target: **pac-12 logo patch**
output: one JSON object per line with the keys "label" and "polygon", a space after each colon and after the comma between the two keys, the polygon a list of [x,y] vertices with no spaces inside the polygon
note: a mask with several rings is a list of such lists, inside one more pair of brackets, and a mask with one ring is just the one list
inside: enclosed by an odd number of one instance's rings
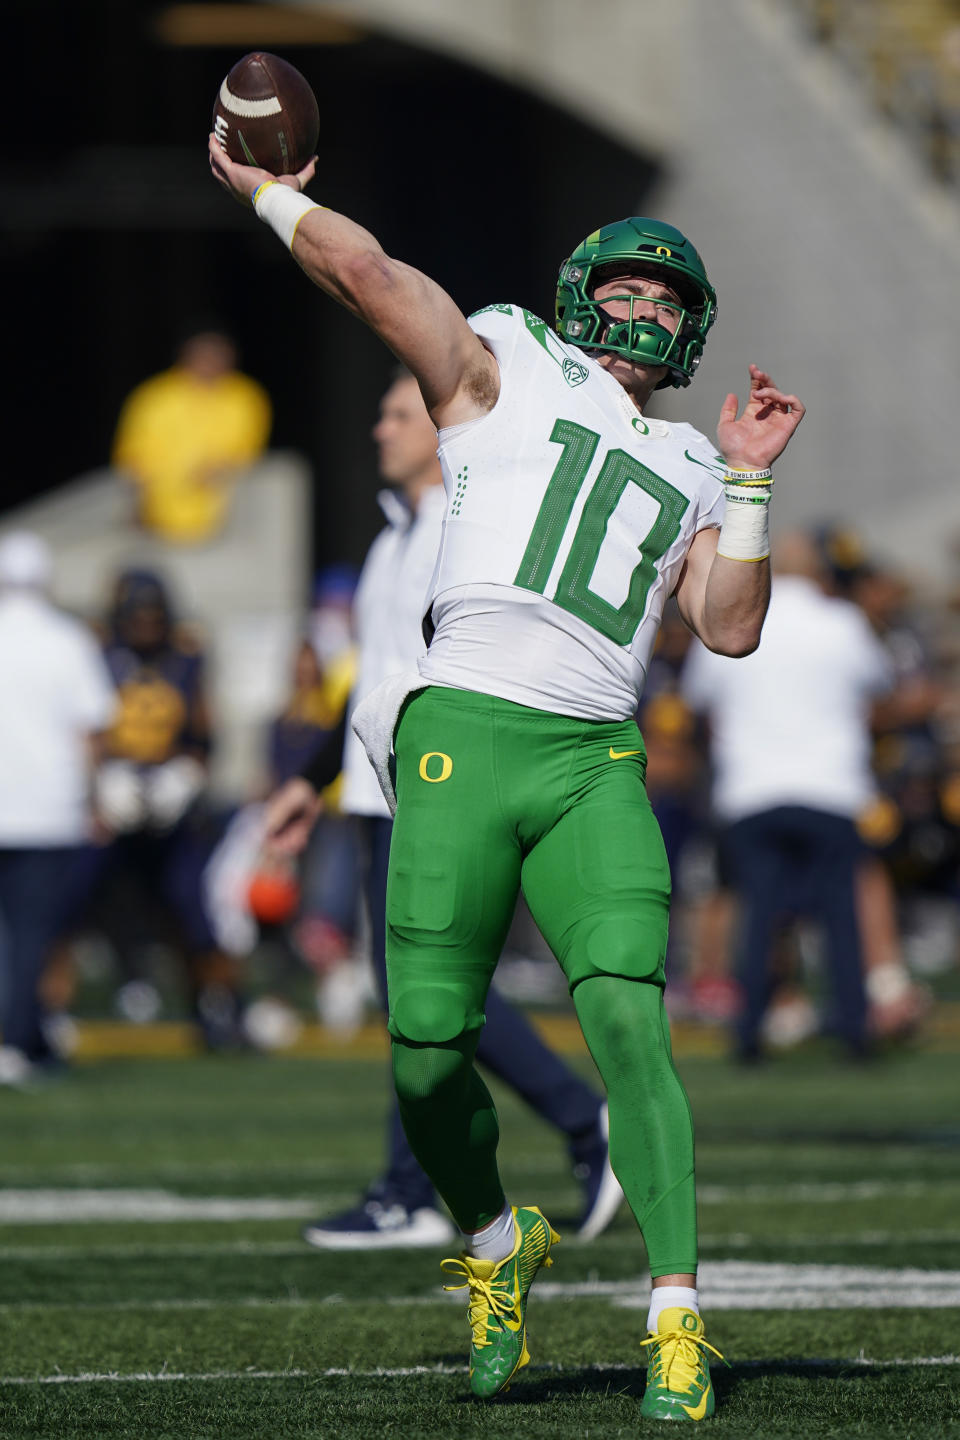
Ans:
{"label": "pac-12 logo patch", "polygon": [[568,357],[563,360],[562,370],[563,376],[569,386],[574,387],[584,382],[588,377],[589,372],[583,364],[572,358]]}

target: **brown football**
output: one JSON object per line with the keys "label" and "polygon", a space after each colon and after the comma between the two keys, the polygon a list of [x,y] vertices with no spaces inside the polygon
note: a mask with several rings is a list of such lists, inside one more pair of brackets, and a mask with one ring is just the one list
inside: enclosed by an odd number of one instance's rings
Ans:
{"label": "brown football", "polygon": [[232,160],[262,168],[274,175],[293,174],[300,170],[316,152],[319,130],[319,113],[316,98],[307,80],[293,65],[273,54],[257,51],[245,56],[235,64],[220,86],[213,110],[213,130],[220,144]]}

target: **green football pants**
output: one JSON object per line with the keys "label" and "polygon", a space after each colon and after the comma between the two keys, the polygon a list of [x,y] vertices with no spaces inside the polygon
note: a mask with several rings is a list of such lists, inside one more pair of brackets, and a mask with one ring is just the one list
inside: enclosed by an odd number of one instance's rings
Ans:
{"label": "green football pants", "polygon": [[645,1237],[652,1274],[688,1273],[697,1266],[692,1124],[686,1096],[673,1065],[662,999],[670,882],[663,842],[646,794],[644,745],[634,722],[594,722],[553,715],[473,692],[430,687],[407,702],[395,738],[398,809],[392,839],[387,900],[387,968],[394,1075],[401,1113],[411,1147],[463,1230],[475,1230],[495,1216],[505,1202],[496,1162],[498,1123],[492,1100],[472,1062],[488,989],[522,886],[531,913],[566,974],[584,1035],[608,1091],[611,1162]]}

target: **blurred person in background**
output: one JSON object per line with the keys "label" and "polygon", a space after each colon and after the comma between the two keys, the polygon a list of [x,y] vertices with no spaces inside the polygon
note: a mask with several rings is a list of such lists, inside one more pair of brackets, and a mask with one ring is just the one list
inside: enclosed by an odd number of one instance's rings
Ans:
{"label": "blurred person in background", "polygon": [[0,674],[4,691],[0,709],[0,1084],[23,1084],[56,1058],[44,1028],[44,1012],[38,989],[46,960],[65,920],[63,903],[73,859],[90,839],[94,824],[91,796],[93,769],[103,736],[114,714],[116,693],[94,636],[80,623],[57,609],[48,597],[53,565],[47,544],[30,532],[11,532],[0,540]]}
{"label": "blurred person in background", "polygon": [[[355,596],[354,625],[358,651],[358,671],[351,709],[390,675],[407,670],[425,648],[422,631],[424,602],[440,544],[445,503],[436,432],[413,376],[400,370],[384,396],[373,436],[378,452],[378,471],[387,486],[378,497],[388,523],[369,551]],[[582,1188],[581,1238],[591,1239],[612,1221],[622,1194],[609,1165],[605,1106],[601,1098],[545,1046],[533,1026],[493,988],[489,994],[476,1057],[565,1136],[574,1173]],[[358,736],[346,725],[301,771],[301,776],[279,790],[268,810],[268,830],[279,849],[291,835],[298,849],[317,813],[317,794],[339,770],[342,752],[344,779],[342,805],[363,830],[366,853],[366,889],[372,933],[372,956],[381,1000],[386,1004],[385,918],[388,862],[393,821]],[[370,1185],[358,1206],[305,1227],[304,1237],[317,1248],[353,1249],[428,1245],[451,1239],[452,1227],[437,1205],[434,1187],[412,1153],[395,1103],[390,1116],[387,1171]]]}
{"label": "blurred person in background", "polygon": [[234,488],[243,472],[265,451],[273,416],[270,400],[262,385],[238,371],[236,345],[228,335],[213,329],[191,334],[180,346],[173,367],[139,384],[122,406],[113,445],[112,465],[126,477],[135,491],[137,519],[142,527],[161,540],[176,545],[197,545],[213,540],[225,527]]}
{"label": "blurred person in background", "polygon": [[770,607],[759,649],[736,664],[698,644],[692,646],[683,677],[683,692],[691,707],[708,718],[713,762],[713,810],[720,825],[723,868],[740,910],[739,974],[743,1004],[735,1020],[737,1058],[748,1063],[761,1057],[761,1027],[775,986],[774,959],[779,925],[802,914],[821,924],[834,1002],[833,1030],[853,1058],[870,1053],[861,928],[858,913],[858,878],[865,854],[856,821],[877,795],[871,764],[871,708],[876,698],[890,690],[894,678],[887,656],[861,612],[850,602],[825,593],[827,578],[818,548],[811,538],[799,533],[782,537],[775,546]]}
{"label": "blurred person in background", "polygon": [[335,563],[324,567],[315,575],[312,604],[308,624],[308,637],[316,654],[318,662],[326,675],[337,675],[341,669],[349,670],[352,682],[356,661],[352,616],[356,590],[359,579],[359,569],[350,563]]}
{"label": "blurred person in background", "polygon": [[159,1010],[159,999],[141,970],[140,949],[170,928],[188,966],[192,1010],[208,1049],[232,1048],[242,1042],[238,965],[216,945],[204,903],[201,877],[210,842],[201,824],[212,738],[206,691],[205,656],[192,628],[176,622],[167,586],[158,573],[134,568],[122,572],[116,581],[108,620],[104,655],[118,692],[118,712],[105,738],[96,778],[97,808],[112,837],[96,856],[94,908],[118,953],[125,981],[118,994],[118,1008],[129,1019],[151,1019]]}
{"label": "blurred person in background", "polygon": [[[338,773],[323,790],[323,805],[299,864],[299,897],[293,933],[294,947],[321,980],[317,998],[321,1019],[345,1029],[359,1020],[366,1001],[367,981],[353,960],[361,891],[362,847],[357,827],[342,809],[343,777]],[[289,701],[269,730],[270,791],[274,792],[300,773],[318,751],[328,744],[342,752],[347,703],[357,670],[352,648],[322,667],[312,638],[301,641],[296,658],[294,684]],[[295,864],[290,857],[279,856],[267,846],[261,858],[262,871],[279,873]],[[324,999],[333,1002],[333,1009],[327,1012]]]}
{"label": "blurred person in background", "polygon": [[819,526],[813,534],[826,566],[828,590],[859,606],[887,654],[892,674],[892,688],[872,706],[873,766],[879,788],[876,798],[857,820],[866,851],[858,875],[858,910],[862,937],[871,1034],[884,1039],[911,1034],[929,1011],[930,995],[926,987],[915,981],[905,960],[904,929],[910,929],[926,895],[949,894],[955,889],[956,867],[955,806],[944,742],[950,696],[943,676],[937,670],[928,635],[929,618],[921,625],[911,609],[911,586],[901,574],[870,556],[857,530],[835,521]]}

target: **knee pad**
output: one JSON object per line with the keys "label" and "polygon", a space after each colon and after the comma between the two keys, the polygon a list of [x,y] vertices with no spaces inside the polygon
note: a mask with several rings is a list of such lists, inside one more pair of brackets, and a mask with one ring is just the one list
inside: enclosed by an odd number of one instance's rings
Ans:
{"label": "knee pad", "polygon": [[442,1045],[454,1040],[467,1030],[479,1028],[483,1023],[483,1016],[476,1017],[469,1014],[466,998],[461,992],[451,987],[433,985],[407,988],[394,999],[389,1018],[389,1032],[396,1039],[422,1045]]}
{"label": "knee pad", "polygon": [[582,980],[598,975],[617,976],[662,986],[664,982],[664,966],[667,935],[667,910],[665,905],[651,908],[644,924],[638,924],[636,915],[621,916],[614,913],[582,921],[577,927],[571,943],[563,959],[563,966],[571,989]]}

